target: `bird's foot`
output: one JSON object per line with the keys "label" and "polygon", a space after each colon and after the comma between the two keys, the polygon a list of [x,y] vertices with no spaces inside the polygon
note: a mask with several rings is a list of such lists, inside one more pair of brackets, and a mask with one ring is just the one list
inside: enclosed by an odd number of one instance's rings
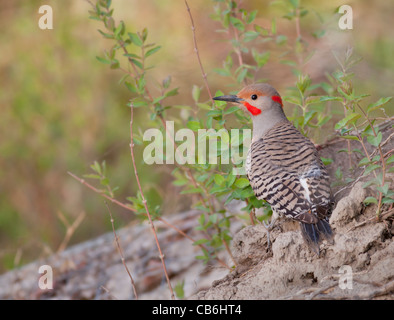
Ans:
{"label": "bird's foot", "polygon": [[271,247],[270,232],[273,228],[275,224],[276,220],[276,219],[273,218],[270,223],[268,223],[264,221],[262,221],[262,223],[264,226],[266,230],[267,234],[267,244],[269,250]]}

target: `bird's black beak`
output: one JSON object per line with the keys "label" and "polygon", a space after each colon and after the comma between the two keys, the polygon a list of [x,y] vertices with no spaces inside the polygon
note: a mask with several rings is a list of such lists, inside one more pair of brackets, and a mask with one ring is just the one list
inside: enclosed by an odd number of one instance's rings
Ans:
{"label": "bird's black beak", "polygon": [[215,100],[231,102],[240,103],[245,100],[241,98],[240,98],[235,95],[223,95],[225,96],[220,96],[212,98]]}

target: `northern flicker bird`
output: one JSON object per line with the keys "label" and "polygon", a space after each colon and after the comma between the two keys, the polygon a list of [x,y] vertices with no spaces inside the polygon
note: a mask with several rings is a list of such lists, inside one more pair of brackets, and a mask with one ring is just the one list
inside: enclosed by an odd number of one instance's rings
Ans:
{"label": "northern flicker bird", "polygon": [[261,83],[246,86],[236,95],[226,95],[213,98],[217,100],[237,103],[240,107],[251,115],[253,122],[253,130],[252,141],[245,164],[246,174],[257,198],[266,200],[270,204],[273,211],[273,223],[278,216],[284,216],[300,222],[302,234],[306,242],[315,252],[320,253],[319,245],[323,239],[332,240],[333,234],[328,221],[331,214],[333,205],[328,174],[313,143],[298,131],[287,118],[284,112],[282,100],[277,91],[270,85]]}

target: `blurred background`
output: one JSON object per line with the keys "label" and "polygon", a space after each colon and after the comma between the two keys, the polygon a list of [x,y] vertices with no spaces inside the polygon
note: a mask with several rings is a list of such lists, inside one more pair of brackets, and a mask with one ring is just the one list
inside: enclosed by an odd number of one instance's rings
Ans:
{"label": "blurred background", "polygon": [[[119,70],[111,70],[95,58],[112,45],[96,31],[103,28],[100,22],[89,19],[90,4],[84,0],[54,1],[16,0],[10,1],[0,0],[0,250],[0,273],[64,248],[67,225],[80,220],[67,245],[77,243],[111,231],[110,219],[102,198],[69,176],[68,170],[80,177],[91,172],[90,165],[95,161],[106,161],[111,185],[120,187],[115,196],[122,202],[137,191],[130,159],[129,140],[129,109],[126,105],[130,96],[124,85],[118,82],[124,74]],[[371,94],[370,101],[376,101],[379,97],[394,95],[394,30],[391,25],[394,14],[394,2],[385,0],[329,1],[303,0],[302,5],[310,11],[301,22],[303,36],[316,53],[306,67],[313,81],[324,81],[327,74],[339,67],[331,51],[343,53],[349,45],[354,47],[354,52],[363,59],[355,68],[358,92]],[[205,87],[194,51],[190,20],[183,1],[163,0],[115,0],[113,4],[115,20],[124,20],[128,30],[139,31],[146,27],[149,31],[148,40],[162,46],[161,50],[150,59],[155,68],[150,72],[149,81],[161,81],[170,74],[175,87],[179,87],[179,95],[171,98],[170,102],[177,105],[188,105],[192,104],[192,86]],[[219,68],[231,48],[224,33],[213,32],[221,26],[210,18],[217,2],[209,0],[188,1],[193,14],[200,53],[212,92],[239,90],[230,80],[211,71],[215,68]],[[142,164],[142,147],[137,147],[138,164],[143,185],[151,202],[163,203],[163,215],[187,209],[189,202],[179,196],[179,190],[171,184],[171,166],[152,167]],[[286,35],[290,44],[297,37],[293,22],[282,17],[285,13],[277,1],[243,0],[238,4],[248,10],[259,10],[254,23],[269,28],[274,17],[277,22],[278,33]],[[275,86],[279,92],[294,84],[295,78],[288,66],[278,63],[273,50],[271,60],[258,74]],[[353,30],[342,31],[338,27],[339,15],[334,12],[342,4],[352,5],[354,15]],[[45,4],[53,8],[53,30],[42,30],[38,28],[39,7]],[[132,214],[120,208],[112,207],[117,227],[121,227],[133,221]],[[143,129],[149,126],[143,108],[136,110],[136,125]],[[324,36],[317,38],[312,33],[324,29]],[[202,101],[208,98],[206,91],[202,89]]]}

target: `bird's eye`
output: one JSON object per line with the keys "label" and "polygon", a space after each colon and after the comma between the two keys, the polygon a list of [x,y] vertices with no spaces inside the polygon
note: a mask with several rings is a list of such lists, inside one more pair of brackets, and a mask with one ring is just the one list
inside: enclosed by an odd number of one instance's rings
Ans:
{"label": "bird's eye", "polygon": [[255,94],[253,94],[251,97],[252,100],[255,100],[259,97]]}

